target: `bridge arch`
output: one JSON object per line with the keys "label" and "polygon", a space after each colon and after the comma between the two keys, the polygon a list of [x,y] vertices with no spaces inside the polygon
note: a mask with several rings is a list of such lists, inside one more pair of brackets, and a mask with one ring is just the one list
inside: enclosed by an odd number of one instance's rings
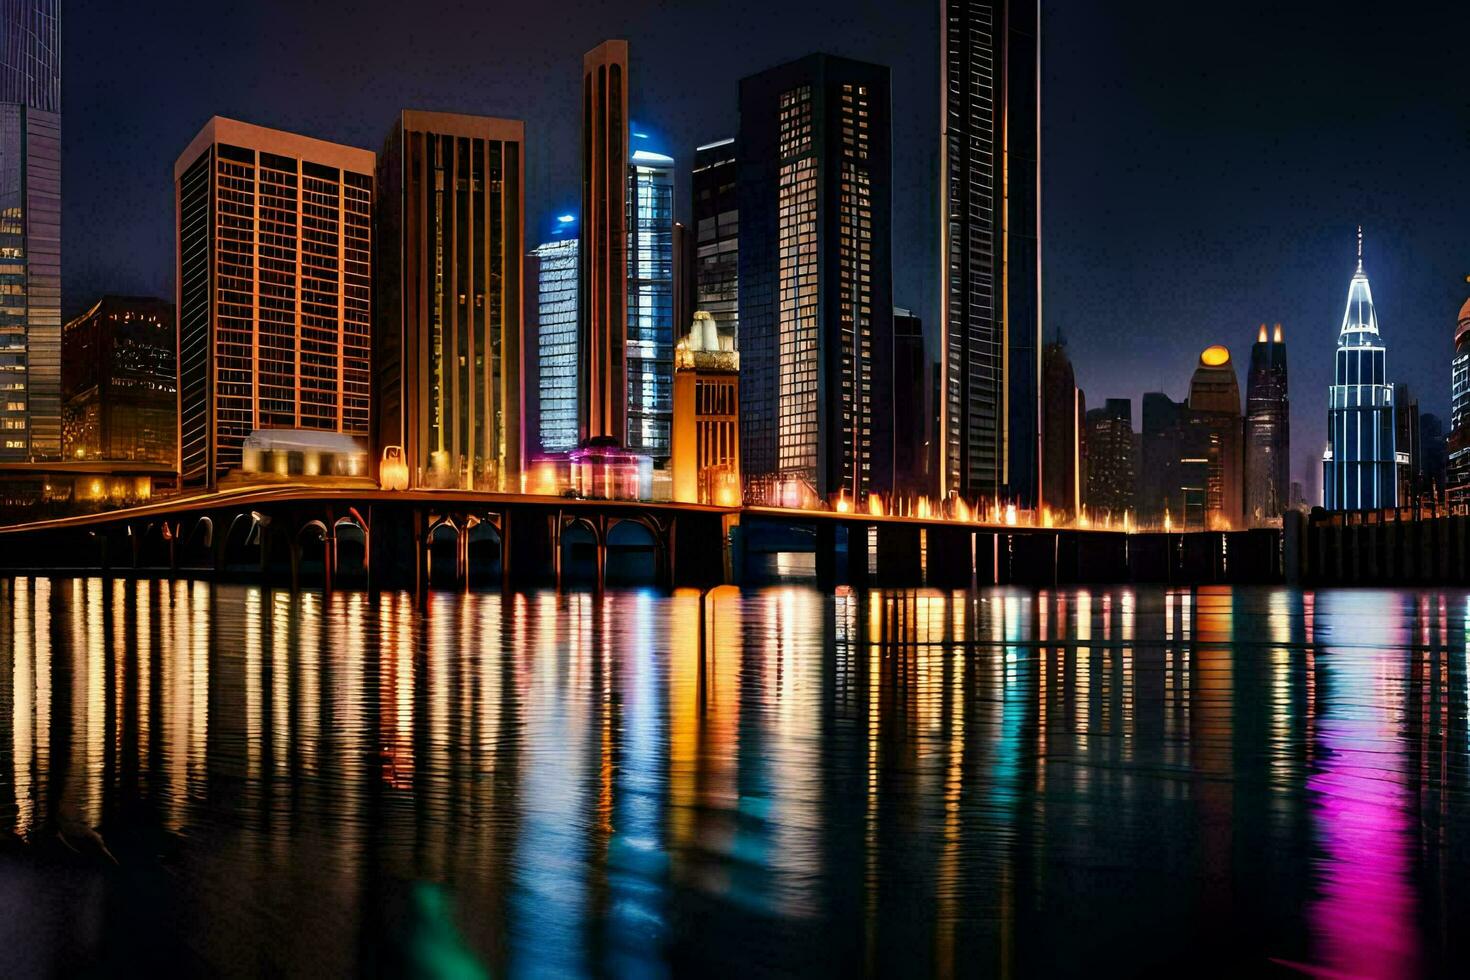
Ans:
{"label": "bridge arch", "polygon": [[619,584],[653,585],[659,583],[663,565],[661,551],[662,535],[656,524],[642,517],[628,517],[611,520],[606,535],[605,560],[607,564],[606,575],[607,581]]}
{"label": "bridge arch", "polygon": [[256,516],[252,511],[235,514],[219,544],[219,554],[218,569],[223,572],[257,569],[261,560],[264,528],[260,527]]}
{"label": "bridge arch", "polygon": [[331,533],[333,548],[333,571],[338,582],[360,587],[367,584],[369,561],[369,538],[367,526],[355,511],[348,515],[340,517],[332,524]]}
{"label": "bridge arch", "polygon": [[503,539],[497,520],[481,519],[472,523],[467,530],[465,543],[467,584],[473,587],[497,584],[503,581],[504,570]]}
{"label": "bridge arch", "polygon": [[595,522],[585,517],[565,517],[558,536],[558,584],[562,586],[573,585],[599,585],[602,579],[605,545],[602,528]]}
{"label": "bridge arch", "polygon": [[429,570],[428,579],[431,588],[455,588],[461,580],[461,554],[463,534],[459,525],[451,517],[445,517],[431,523],[425,539]]}
{"label": "bridge arch", "polygon": [[175,546],[178,565],[181,569],[201,570],[213,568],[214,522],[208,515],[202,515],[190,525],[182,521],[176,526],[182,532]]}

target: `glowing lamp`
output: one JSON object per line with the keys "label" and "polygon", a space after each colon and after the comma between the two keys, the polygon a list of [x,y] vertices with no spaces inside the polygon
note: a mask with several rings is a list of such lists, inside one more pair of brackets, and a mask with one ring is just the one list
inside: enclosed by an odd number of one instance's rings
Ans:
{"label": "glowing lamp", "polygon": [[1005,509],[1005,523],[1009,526],[1015,526],[1018,522],[1018,513],[1015,504],[1008,504]]}
{"label": "glowing lamp", "polygon": [[852,512],[852,503],[844,492],[838,496],[835,507],[837,513],[846,514]]}
{"label": "glowing lamp", "polygon": [[380,462],[379,477],[380,487],[385,490],[396,491],[406,490],[408,485],[408,470],[401,446],[391,445],[384,448]]}

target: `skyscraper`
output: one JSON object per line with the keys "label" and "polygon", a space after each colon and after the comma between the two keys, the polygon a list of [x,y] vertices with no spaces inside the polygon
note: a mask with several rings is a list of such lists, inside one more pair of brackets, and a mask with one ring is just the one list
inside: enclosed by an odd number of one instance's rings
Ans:
{"label": "skyscraper", "polygon": [[1286,508],[1290,481],[1288,376],[1286,354],[1281,325],[1277,324],[1269,341],[1266,326],[1262,324],[1252,351],[1247,383],[1245,519],[1249,524],[1259,524],[1279,517]]}
{"label": "skyscraper", "polygon": [[1086,414],[1086,439],[1088,454],[1086,504],[1089,513],[1095,521],[1121,522],[1126,513],[1134,509],[1137,454],[1131,422],[1131,399],[1106,399],[1104,407],[1088,410]]}
{"label": "skyscraper", "polygon": [[[538,394],[538,420],[540,449],[546,452],[566,452],[575,448],[578,440],[578,284],[579,240],[573,236],[545,242],[532,251],[536,271],[537,315],[534,325],[537,336],[537,356],[534,364],[528,364],[528,383],[533,375]],[[572,215],[561,215],[570,223]]]}
{"label": "skyscraper", "polygon": [[578,426],[580,440],[609,439],[620,445],[627,435],[626,376],[628,193],[629,180],[628,43],[610,39],[587,53],[583,59],[582,160],[582,192],[577,354],[579,403]]}
{"label": "skyscraper", "polygon": [[1446,435],[1442,419],[1435,413],[1421,412],[1419,419],[1419,438],[1421,457],[1421,481],[1419,487],[1419,498],[1421,503],[1441,502],[1445,500],[1447,456]]}
{"label": "skyscraper", "polygon": [[697,146],[692,174],[692,212],[695,241],[695,308],[710,314],[722,332],[736,334],[738,330],[739,269],[738,264],[739,225],[738,196],[738,163],[734,137]]}
{"label": "skyscraper", "polygon": [[1041,485],[1040,436],[1041,313],[1039,62],[1040,56],[1038,0],[943,0],[941,25],[942,83],[940,166],[943,283],[941,349],[945,370],[941,409],[943,490],[969,498],[1005,497],[1024,507],[1036,506]]}
{"label": "skyscraper", "polygon": [[1081,468],[1082,423],[1085,410],[1082,393],[1075,383],[1074,372],[1063,343],[1059,340],[1044,347],[1042,362],[1042,502],[1056,515],[1067,518],[1080,512],[1084,475]]}
{"label": "skyscraper", "polygon": [[[1182,520],[1183,510],[1181,464],[1183,457],[1184,418],[1188,408],[1161,392],[1144,393],[1142,400],[1142,427],[1135,499],[1140,522],[1160,526],[1168,517],[1177,527]],[[1097,465],[1090,454],[1089,466]]]}
{"label": "skyscraper", "polygon": [[817,53],[744,79],[740,82],[739,322],[742,363],[742,465],[754,496],[767,495],[776,484],[827,499],[842,492],[855,499],[867,496],[875,475],[891,470],[890,449],[874,436],[876,402],[874,356],[892,344],[890,80],[888,68]]}
{"label": "skyscraper", "polygon": [[518,489],[523,447],[522,356],[524,219],[523,190],[524,128],[522,121],[405,109],[395,122],[384,147],[379,174],[380,226],[377,323],[378,437],[380,446],[401,445],[411,486],[496,490]]}
{"label": "skyscraper", "polygon": [[[1228,349],[1219,344],[1204,349],[1191,380],[1183,464],[1205,460],[1205,497],[1201,525],[1186,501],[1186,522],[1188,526],[1202,526],[1208,528],[1240,528],[1243,517],[1243,471],[1241,402],[1237,377]],[[1188,487],[1196,481],[1185,479]]]}
{"label": "skyscraper", "polygon": [[1420,444],[1420,417],[1418,401],[1405,382],[1394,383],[1395,468],[1396,496],[1399,506],[1408,506],[1418,499],[1422,478]]}
{"label": "skyscraper", "polygon": [[61,155],[60,122],[61,102],[59,0],[0,0],[0,461],[47,460],[61,455],[61,315],[60,311]]}
{"label": "skyscraper", "polygon": [[1451,409],[1450,430],[1447,441],[1447,500],[1452,507],[1463,509],[1470,504],[1470,298],[1460,308],[1455,335],[1452,363]]}
{"label": "skyscraper", "polygon": [[214,116],[174,163],[177,215],[177,305],[179,325],[180,475],[182,486],[214,487],[220,475],[241,465],[244,440],[256,429],[294,429],[333,432],[365,440],[369,436],[373,202],[376,155],[372,152]]}
{"label": "skyscraper", "polygon": [[891,492],[906,497],[932,497],[935,492],[935,475],[929,458],[935,430],[931,360],[926,351],[921,318],[907,309],[895,307],[893,314],[893,340],[891,358],[878,358],[877,370],[882,371],[891,363],[891,383],[881,386],[891,396],[887,400],[891,406],[884,413],[891,418],[893,471],[891,479]]}
{"label": "skyscraper", "polygon": [[675,501],[733,506],[741,501],[739,434],[739,357],[733,333],[721,329],[707,312],[697,311],[687,332],[675,349],[674,404],[671,449],[672,490]]}
{"label": "skyscraper", "polygon": [[104,296],[90,310],[68,322],[63,329],[63,454],[66,459],[125,460],[175,464],[177,456],[177,339],[173,304],[159,298]]}
{"label": "skyscraper", "polygon": [[1358,510],[1394,507],[1397,503],[1394,386],[1387,380],[1386,351],[1381,340],[1369,283],[1362,264],[1362,236],[1359,228],[1357,268],[1351,280],[1336,349],[1334,383],[1329,390],[1329,442],[1323,456],[1323,504],[1327,510]]}
{"label": "skyscraper", "polygon": [[627,379],[626,406],[627,429],[621,443],[632,452],[660,459],[668,457],[672,411],[674,285],[673,212],[674,158],[642,147],[633,152],[628,166],[626,375]]}

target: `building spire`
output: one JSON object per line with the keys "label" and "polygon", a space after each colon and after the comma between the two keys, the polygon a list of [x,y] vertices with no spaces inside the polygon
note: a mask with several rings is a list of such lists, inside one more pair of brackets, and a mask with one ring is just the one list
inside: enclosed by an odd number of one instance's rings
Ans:
{"label": "building spire", "polygon": [[1361,223],[1357,228],[1357,274],[1363,274],[1362,253],[1363,236]]}

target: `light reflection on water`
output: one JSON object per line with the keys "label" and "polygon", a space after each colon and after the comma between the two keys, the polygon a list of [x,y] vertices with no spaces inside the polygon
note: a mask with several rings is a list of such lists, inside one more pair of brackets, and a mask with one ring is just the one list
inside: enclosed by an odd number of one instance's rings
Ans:
{"label": "light reflection on water", "polygon": [[1461,593],[1247,590],[821,594],[798,586],[716,594],[432,594],[421,612],[407,595],[315,594],[182,582],[0,580],[0,921],[0,975],[102,971],[530,974],[784,972],[1022,975],[1188,967],[1195,972],[1287,971],[1337,976],[1400,976],[1444,971],[1465,956],[1467,914],[1467,598]]}

